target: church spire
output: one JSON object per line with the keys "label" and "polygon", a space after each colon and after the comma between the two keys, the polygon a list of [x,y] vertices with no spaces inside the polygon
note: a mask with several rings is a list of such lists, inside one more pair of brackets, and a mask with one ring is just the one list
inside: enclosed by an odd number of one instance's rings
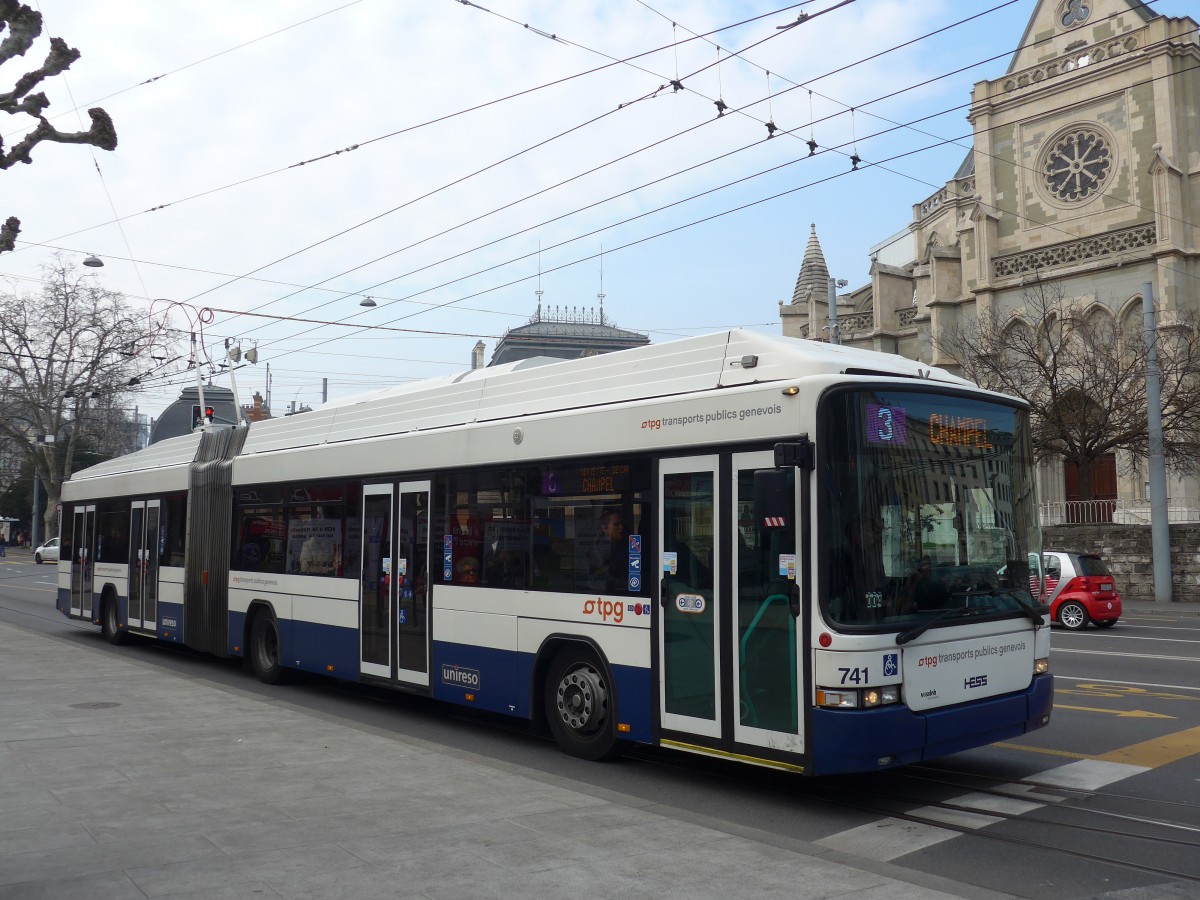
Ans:
{"label": "church spire", "polygon": [[829,271],[816,234],[815,225],[813,223],[792,299],[793,304],[806,303],[810,296],[822,299],[827,297],[828,289]]}

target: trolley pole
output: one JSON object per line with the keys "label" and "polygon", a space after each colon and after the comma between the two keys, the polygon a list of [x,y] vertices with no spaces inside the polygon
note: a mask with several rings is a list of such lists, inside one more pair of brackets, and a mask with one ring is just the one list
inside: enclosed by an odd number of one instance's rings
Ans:
{"label": "trolley pole", "polygon": [[1146,365],[1146,389],[1148,421],[1148,458],[1151,516],[1152,553],[1155,601],[1159,603],[1172,603],[1172,579],[1161,409],[1161,382],[1156,349],[1156,328],[1152,282],[1142,284],[1144,335],[1147,350]]}

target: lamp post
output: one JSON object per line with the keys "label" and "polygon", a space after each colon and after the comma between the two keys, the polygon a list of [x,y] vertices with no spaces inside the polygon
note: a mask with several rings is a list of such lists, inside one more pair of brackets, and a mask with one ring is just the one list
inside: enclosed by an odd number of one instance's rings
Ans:
{"label": "lamp post", "polygon": [[40,478],[38,473],[35,468],[33,479],[33,507],[31,527],[31,547],[35,549],[41,544],[39,523],[40,513]]}
{"label": "lamp post", "polygon": [[841,344],[840,327],[837,320],[837,288],[847,286],[849,282],[845,279],[836,279],[831,276],[828,280],[828,315],[829,323],[825,328],[829,334],[829,340],[831,344]]}
{"label": "lamp post", "polygon": [[1172,600],[1172,582],[1162,423],[1161,398],[1161,381],[1156,348],[1156,326],[1153,302],[1153,284],[1145,281],[1142,292],[1144,331],[1146,346],[1146,390],[1148,423],[1148,461],[1151,513],[1152,560],[1155,602],[1169,604]]}
{"label": "lamp post", "polygon": [[[41,487],[39,474],[35,464],[33,479],[33,506],[30,536],[31,540],[31,547],[35,549],[42,543],[41,534],[41,508],[40,499]],[[42,445],[55,443],[55,434],[39,435],[36,442]]]}

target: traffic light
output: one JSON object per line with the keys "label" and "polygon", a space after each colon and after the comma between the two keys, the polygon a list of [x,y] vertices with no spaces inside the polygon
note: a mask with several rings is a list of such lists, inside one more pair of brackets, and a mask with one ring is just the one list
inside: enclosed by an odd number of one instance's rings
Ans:
{"label": "traffic light", "polygon": [[214,419],[214,408],[210,405],[205,405],[204,410],[205,419],[201,420],[201,406],[198,404],[192,404],[192,430],[194,431],[200,428],[204,424],[211,424]]}

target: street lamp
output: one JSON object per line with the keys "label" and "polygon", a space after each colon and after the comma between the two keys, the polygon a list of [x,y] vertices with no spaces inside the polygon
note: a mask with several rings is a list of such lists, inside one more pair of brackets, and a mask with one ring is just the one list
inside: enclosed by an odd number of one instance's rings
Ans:
{"label": "street lamp", "polygon": [[89,267],[104,267],[104,261],[94,254],[89,254],[83,261],[83,265]]}
{"label": "street lamp", "polygon": [[238,423],[244,419],[244,413],[237,390],[235,372],[237,363],[244,359],[247,363],[256,364],[258,359],[258,347],[254,346],[243,354],[240,339],[236,338],[226,338],[225,345],[227,358],[232,364],[229,369],[232,390],[234,395],[234,402]]}

